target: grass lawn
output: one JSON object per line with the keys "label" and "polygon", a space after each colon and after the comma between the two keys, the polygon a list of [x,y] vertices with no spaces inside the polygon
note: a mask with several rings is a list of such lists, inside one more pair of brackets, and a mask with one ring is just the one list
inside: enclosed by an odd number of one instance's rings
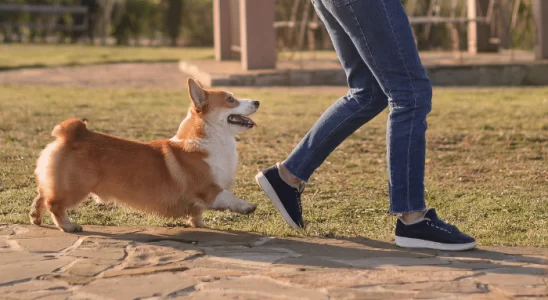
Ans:
{"label": "grass lawn", "polygon": [[[548,246],[548,89],[435,89],[434,108],[429,118],[427,165],[427,203],[436,208],[442,217],[475,236],[481,245]],[[144,141],[171,137],[184,117],[188,103],[186,91],[172,92],[149,90],[114,90],[100,89],[0,86],[0,181],[0,223],[28,223],[27,213],[35,192],[33,169],[40,150],[51,140],[50,133],[54,126],[67,117],[89,118],[91,129],[131,139]],[[388,206],[385,163],[385,124],[387,116],[385,111],[379,117],[360,129],[339,147],[318,170],[308,186],[303,198],[303,210],[310,227],[307,234],[325,236],[365,236],[373,239],[392,240],[395,217],[387,214]],[[319,116],[344,89],[278,89],[233,89],[237,96],[254,98],[262,101],[261,110],[253,117],[260,127],[242,134],[239,144],[240,158],[236,195],[259,205],[255,215],[245,216],[222,212],[206,213],[205,223],[214,228],[253,231],[273,235],[293,235],[252,179],[257,171],[284,158]],[[168,220],[113,206],[99,207],[92,201],[87,201],[70,215],[80,224],[177,226],[184,224],[184,220]],[[44,223],[52,223],[48,215]]]}
{"label": "grass lawn", "polygon": [[36,67],[92,64],[122,62],[144,62],[177,61],[183,59],[204,59],[213,57],[213,48],[178,48],[162,47],[158,48],[154,47],[109,47],[82,45],[66,45],[14,44],[6,45],[0,45],[0,69],[4,69],[26,67]]}

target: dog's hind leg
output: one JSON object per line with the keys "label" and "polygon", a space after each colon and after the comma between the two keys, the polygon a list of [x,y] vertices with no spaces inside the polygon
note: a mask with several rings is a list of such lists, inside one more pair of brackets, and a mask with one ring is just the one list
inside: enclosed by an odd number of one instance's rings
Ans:
{"label": "dog's hind leg", "polygon": [[53,220],[56,226],[60,229],[65,232],[78,232],[82,231],[82,227],[71,221],[67,213],[67,209],[62,198],[53,198],[51,199],[47,199],[46,203],[47,207],[51,214]]}
{"label": "dog's hind leg", "polygon": [[227,190],[222,190],[217,196],[212,204],[210,208],[214,210],[225,210],[227,209],[233,212],[241,214],[249,214],[254,212],[256,208],[256,205],[247,202],[243,200],[238,198],[231,192]]}
{"label": "dog's hind leg", "polygon": [[67,209],[74,207],[84,200],[89,193],[89,191],[83,192],[72,191],[71,193],[62,195],[57,195],[52,198],[47,198],[45,202],[46,202],[46,206],[50,212],[55,223],[62,231],[69,232],[78,232],[82,231],[82,227],[71,221],[67,213]]}
{"label": "dog's hind leg", "polygon": [[43,213],[46,207],[45,208],[44,198],[40,192],[38,190],[38,194],[31,205],[30,214],[29,212],[30,221],[32,224],[40,226],[42,221]]}

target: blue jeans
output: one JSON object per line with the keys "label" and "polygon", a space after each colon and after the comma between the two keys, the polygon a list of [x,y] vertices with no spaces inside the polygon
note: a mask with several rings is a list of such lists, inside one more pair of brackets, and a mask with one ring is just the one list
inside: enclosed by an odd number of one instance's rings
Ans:
{"label": "blue jeans", "polygon": [[390,111],[387,126],[387,144],[388,182],[391,213],[407,213],[425,210],[424,187],[426,115],[431,111],[432,90],[430,81],[419,57],[410,25],[400,0],[312,0],[319,16],[325,25],[346,74],[349,90],[347,94],[339,99],[321,116],[283,164],[294,176],[303,181],[307,181],[315,170],[321,165],[330,153],[357,129],[375,117],[388,106]]}

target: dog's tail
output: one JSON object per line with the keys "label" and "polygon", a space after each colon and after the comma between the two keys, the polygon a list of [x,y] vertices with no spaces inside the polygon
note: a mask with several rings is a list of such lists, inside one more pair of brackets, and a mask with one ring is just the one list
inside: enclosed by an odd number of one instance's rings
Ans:
{"label": "dog's tail", "polygon": [[76,118],[72,118],[64,121],[58,125],[53,128],[52,135],[53,136],[66,141],[71,141],[79,139],[85,136],[89,132],[87,128],[87,119],[80,120]]}

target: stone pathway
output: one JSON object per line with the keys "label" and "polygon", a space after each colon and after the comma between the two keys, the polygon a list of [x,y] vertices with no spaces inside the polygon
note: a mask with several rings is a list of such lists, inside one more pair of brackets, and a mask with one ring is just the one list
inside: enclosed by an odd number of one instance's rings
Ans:
{"label": "stone pathway", "polygon": [[0,299],[412,299],[547,299],[548,248],[483,247],[478,250],[457,253],[425,250],[404,250],[390,243],[359,238],[338,239],[316,238],[274,238],[251,233],[172,228],[84,226],[84,232],[79,234],[66,234],[52,227],[38,227],[0,224]]}

